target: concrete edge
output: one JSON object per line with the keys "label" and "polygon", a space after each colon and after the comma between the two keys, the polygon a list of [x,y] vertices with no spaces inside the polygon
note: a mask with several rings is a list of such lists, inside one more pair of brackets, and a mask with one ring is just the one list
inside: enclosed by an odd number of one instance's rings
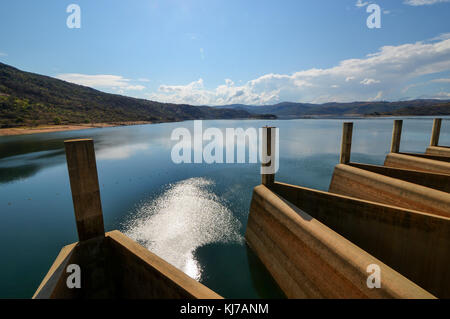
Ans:
{"label": "concrete edge", "polygon": [[393,298],[437,298],[431,294],[362,249],[309,215],[298,208],[294,205],[263,185],[260,185],[254,188],[254,194],[264,199],[276,210],[282,213],[284,217],[282,220],[268,210],[266,210],[285,227],[295,234],[298,227],[308,232],[310,236],[316,240],[332,254],[342,262],[348,265],[359,278],[367,278],[367,273],[366,269],[367,265],[374,264],[379,265],[382,270],[385,284],[382,289]]}
{"label": "concrete edge", "polygon": [[110,232],[106,233],[106,237],[109,238],[127,249],[131,253],[143,261],[158,272],[184,289],[189,294],[198,299],[223,299],[223,297],[219,295],[212,290],[190,277],[180,270],[159,257],[117,230],[115,230]]}
{"label": "concrete edge", "polygon": [[51,267],[40,284],[33,296],[32,299],[48,299],[52,297],[53,291],[57,284],[62,274],[66,267],[65,267],[69,261],[78,243],[78,242],[66,246],[61,249],[58,255],[54,261]]}

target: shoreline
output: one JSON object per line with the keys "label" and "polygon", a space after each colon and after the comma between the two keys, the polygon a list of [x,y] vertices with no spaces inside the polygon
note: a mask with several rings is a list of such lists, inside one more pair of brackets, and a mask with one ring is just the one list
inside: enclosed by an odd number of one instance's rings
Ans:
{"label": "shoreline", "polygon": [[[188,120],[182,120],[180,121],[171,121],[165,122],[153,121],[136,121],[122,122],[102,123],[80,124],[54,125],[42,125],[34,127],[24,127],[0,128],[0,137],[7,136],[29,135],[34,134],[81,130],[96,128],[142,125],[190,121]],[[421,117],[426,118],[432,118],[436,116],[432,115],[358,115],[336,116],[322,116],[283,117],[281,117],[274,119],[266,119],[269,120],[284,120],[307,119],[315,120],[320,119],[360,119],[393,118],[412,118],[410,117],[419,118]],[[257,118],[242,118],[242,120],[262,120]],[[447,118],[450,115],[441,115],[437,117]],[[221,119],[224,120],[237,120],[235,119]]]}
{"label": "shoreline", "polygon": [[54,125],[44,125],[33,127],[26,127],[4,128],[0,128],[0,136],[10,136],[25,135],[56,132],[82,130],[96,128],[114,127],[123,126],[141,125],[158,123],[159,122],[141,121],[135,121],[131,122],[123,122],[105,123],[83,124]]}

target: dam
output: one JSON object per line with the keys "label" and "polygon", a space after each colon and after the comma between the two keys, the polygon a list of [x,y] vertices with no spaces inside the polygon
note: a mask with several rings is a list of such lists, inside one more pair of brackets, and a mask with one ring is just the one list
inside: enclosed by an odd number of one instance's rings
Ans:
{"label": "dam", "polygon": [[[328,192],[277,182],[274,174],[262,174],[262,184],[254,188],[246,232],[246,242],[260,259],[287,297],[292,298],[449,298],[450,277],[446,273],[446,266],[450,259],[450,210],[449,191],[450,177],[448,148],[438,144],[441,120],[434,120],[432,141],[424,154],[400,152],[402,121],[395,121],[391,149],[383,166],[351,162],[353,123],[344,123],[340,160],[335,168]],[[93,141],[89,139],[65,141],[65,148],[79,241],[63,248],[32,298],[148,298],[165,299],[180,298],[221,299],[220,295],[200,283],[118,231],[105,233]],[[69,289],[67,267],[73,264],[79,265],[83,270],[81,289]],[[381,288],[367,287],[367,270],[369,265],[377,265],[381,272]],[[265,127],[267,153],[274,157],[271,135],[276,133],[273,127]]]}
{"label": "dam", "polygon": [[[336,165],[328,192],[277,182],[274,175],[262,176],[262,184],[254,188],[246,234],[247,243],[254,250],[286,295],[290,298],[450,298],[450,277],[446,268],[450,260],[450,156],[448,147],[438,145],[441,120],[435,119],[430,146],[425,153],[400,153],[402,120],[394,121],[391,148],[383,166],[370,165],[351,162],[351,151],[353,123],[343,123],[340,163]],[[381,271],[381,286],[375,289],[367,284],[368,270],[375,264]],[[267,150],[274,148],[267,139]],[[275,132],[274,128],[266,127],[270,131]]]}

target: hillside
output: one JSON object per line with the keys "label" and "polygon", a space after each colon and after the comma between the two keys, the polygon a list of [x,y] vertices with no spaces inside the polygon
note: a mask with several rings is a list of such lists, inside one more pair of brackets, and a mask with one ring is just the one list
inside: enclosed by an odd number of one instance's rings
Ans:
{"label": "hillside", "polygon": [[399,109],[391,112],[387,112],[379,114],[375,114],[373,115],[394,116],[404,116],[408,115],[423,116],[429,115],[430,116],[437,116],[450,115],[450,102],[441,104],[424,106],[412,106]]}
{"label": "hillside", "polygon": [[373,116],[390,114],[394,114],[398,110],[402,110],[402,115],[414,115],[421,113],[420,115],[435,115],[428,112],[433,112],[438,109],[442,112],[445,112],[448,116],[450,113],[444,106],[440,108],[438,107],[449,103],[449,101],[437,100],[412,100],[410,101],[386,102],[387,101],[365,102],[337,103],[314,104],[285,102],[273,105],[256,106],[246,105],[230,105],[218,107],[221,109],[230,109],[241,110],[253,113],[264,113],[273,114],[281,118],[292,118],[310,116],[364,116],[369,115]]}
{"label": "hillside", "polygon": [[169,104],[105,93],[91,88],[70,83],[46,76],[25,72],[4,64],[0,63],[0,127],[6,127],[29,126],[45,124],[68,124],[91,123],[126,122],[140,121],[161,122],[201,119],[264,118],[274,118],[273,116],[252,114],[244,110],[222,109],[200,106]]}

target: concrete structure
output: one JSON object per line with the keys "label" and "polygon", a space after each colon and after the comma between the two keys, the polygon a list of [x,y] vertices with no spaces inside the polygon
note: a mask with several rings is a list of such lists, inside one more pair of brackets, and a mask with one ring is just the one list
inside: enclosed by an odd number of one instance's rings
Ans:
{"label": "concrete structure", "polygon": [[404,169],[436,173],[445,174],[450,174],[450,163],[444,161],[426,158],[421,157],[409,154],[399,153],[389,153],[386,157],[384,164],[385,166],[390,167]]}
{"label": "concrete structure", "polygon": [[[335,168],[329,190],[329,192],[396,206],[425,212],[442,216],[450,217],[450,193],[438,190],[384,175],[350,165],[338,164]],[[450,183],[450,174],[446,179]]]}
{"label": "concrete structure", "polygon": [[[289,298],[430,298],[434,296],[450,299],[450,275],[447,270],[450,259],[450,175],[446,174],[355,163],[350,162],[352,123],[344,123],[340,162],[336,167],[330,186],[330,193],[277,182],[270,185],[260,185],[254,189],[247,228],[246,237],[248,243]],[[376,263],[382,270],[382,284],[380,289],[369,289],[366,284],[367,266]],[[400,154],[401,121],[395,121],[390,155],[414,156]],[[448,164],[444,161],[413,157],[421,160]]]}
{"label": "concrete structure", "polygon": [[[262,170],[266,167],[270,167],[272,163],[274,163],[276,159],[275,158],[276,154],[275,149],[275,145],[272,146],[272,142],[276,140],[276,128],[272,127],[266,127],[268,126],[262,128],[263,140],[266,142],[262,146],[262,154],[267,156],[270,160],[262,164]],[[265,174],[263,171],[261,175],[262,180],[262,184],[269,186],[274,183],[274,174]]]}
{"label": "concrete structure", "polygon": [[343,124],[343,129],[341,145],[340,162],[342,164],[346,164],[351,161],[350,160],[351,152],[352,136],[353,128],[353,123],[351,122],[347,122]]}
{"label": "concrete structure", "polygon": [[433,123],[432,135],[430,143],[430,146],[427,148],[426,153],[427,154],[433,155],[448,156],[450,157],[450,147],[446,146],[440,146],[439,143],[442,119],[435,119]]}
{"label": "concrete structure", "polygon": [[[397,206],[409,209],[418,210],[443,216],[450,217],[450,194],[447,192],[450,187],[450,175],[434,173],[426,173],[415,170],[398,169],[389,167],[385,167],[348,162],[347,164],[340,164],[336,166],[333,175],[329,188],[329,192]],[[407,155],[399,153],[402,122],[401,120],[395,120],[392,138],[391,151],[395,152],[388,154],[394,157],[403,156],[408,158],[403,162],[408,162],[410,157],[417,159],[414,155]],[[345,145],[351,144],[351,140],[345,139]],[[433,160],[430,162],[440,164],[448,164]],[[419,160],[424,160],[429,161],[429,159],[423,159],[419,157]],[[344,131],[347,125],[344,124]],[[351,132],[346,134],[351,136]],[[342,148],[344,150],[344,141]]]}
{"label": "concrete structure", "polygon": [[439,137],[441,125],[441,119],[435,119],[434,121],[432,135],[430,145],[427,149],[425,154],[400,152],[400,144],[402,125],[403,120],[394,120],[394,127],[392,137],[391,152],[386,157],[384,165],[388,167],[437,173],[446,174],[450,174],[450,148],[442,146],[438,146]]}
{"label": "concrete structure", "polygon": [[416,184],[435,189],[441,191],[445,192],[450,193],[450,175],[436,173],[430,172],[426,172],[414,170],[402,169],[390,167],[358,163],[351,162],[353,163],[349,163],[350,166],[359,168],[367,171],[372,172],[397,179]]}
{"label": "concrete structure", "polygon": [[436,119],[434,119],[433,123],[432,136],[431,134],[430,146],[438,146],[439,142],[442,119],[438,118]]}
{"label": "concrete structure", "polygon": [[394,122],[394,126],[392,135],[391,152],[392,153],[398,153],[400,149],[401,136],[403,123],[403,120],[395,120]]}
{"label": "concrete structure", "polygon": [[[401,231],[395,237],[395,231],[389,224],[389,220],[395,220],[397,216],[389,214],[394,210],[404,213],[395,208],[295,186],[275,182],[271,190],[263,185],[255,187],[253,194],[246,234],[248,244],[265,265],[283,291],[290,298],[434,298],[431,294],[392,268],[387,263],[364,250],[361,246],[365,245],[377,253],[385,252],[382,257],[391,256],[390,263],[406,266],[407,260],[398,261],[405,255],[404,251],[400,254],[395,254],[407,247],[409,252],[416,247],[407,241],[415,236],[414,230],[421,226],[416,224],[401,242],[390,241],[401,238]],[[368,266],[375,264],[381,268],[382,279],[381,289],[371,289],[367,286]],[[426,277],[427,273],[426,261],[416,264],[418,255],[426,258],[426,250],[410,256],[409,260],[414,260],[408,273]],[[443,255],[449,256],[447,243],[442,243]],[[385,231],[391,227],[391,235],[378,232],[383,225]],[[404,231],[408,231],[408,217],[404,216]],[[378,221],[377,229],[370,229],[371,221]],[[384,209],[384,214],[377,217],[377,212]],[[442,291],[442,282],[435,291]]]}
{"label": "concrete structure", "polygon": [[[65,142],[67,160],[73,199],[77,228],[80,241],[67,246],[63,248],[32,298],[140,298],[155,298],[159,299],[188,298],[217,299],[222,297],[157,256],[116,230],[105,234],[104,229],[94,150],[92,139],[85,140],[73,140]],[[77,264],[81,270],[81,288],[68,288],[67,279],[72,274],[67,272],[68,265]]]}

